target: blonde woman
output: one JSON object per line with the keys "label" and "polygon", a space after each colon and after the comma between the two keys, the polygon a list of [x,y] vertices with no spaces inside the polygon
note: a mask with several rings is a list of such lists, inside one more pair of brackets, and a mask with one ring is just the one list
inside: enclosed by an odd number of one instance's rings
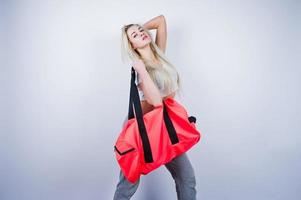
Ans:
{"label": "blonde woman", "polygon": [[[162,100],[168,97],[173,97],[180,92],[180,78],[178,73],[174,66],[170,63],[164,54],[166,49],[167,32],[165,16],[161,15],[153,18],[144,24],[142,25],[138,23],[134,24],[129,24],[122,27],[122,53],[123,59],[127,56],[132,62],[133,67],[137,73],[136,83],[138,87],[142,110],[143,114],[144,114],[150,111],[156,106],[162,104]],[[196,181],[194,171],[186,152],[175,158],[165,165],[175,182],[175,184],[178,200],[196,200]],[[134,184],[128,181],[120,169],[119,180],[117,184],[114,196],[114,200],[127,200],[131,198],[137,190],[140,180],[137,180]],[[152,29],[156,29],[156,38],[154,43],[150,31]]]}

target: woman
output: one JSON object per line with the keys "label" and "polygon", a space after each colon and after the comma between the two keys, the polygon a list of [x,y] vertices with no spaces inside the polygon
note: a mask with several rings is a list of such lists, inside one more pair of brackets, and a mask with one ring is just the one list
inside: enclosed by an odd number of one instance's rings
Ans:
{"label": "woman", "polygon": [[[142,110],[144,114],[152,110],[156,106],[162,104],[162,99],[169,97],[174,98],[175,94],[179,91],[180,85],[179,75],[176,70],[164,55],[166,47],[167,34],[165,17],[161,15],[150,20],[143,25],[137,24],[129,24],[122,27],[122,48],[123,52],[122,56],[127,55],[133,62],[132,66],[137,73],[137,77],[136,82],[138,87]],[[194,170],[185,152],[172,160],[164,165],[169,171],[175,182],[176,189],[178,200],[196,200],[196,182]],[[120,169],[119,181],[116,186],[116,190],[114,196],[114,200],[127,200],[131,198],[137,190],[140,180],[140,179],[133,184],[126,179],[121,170]],[[156,40],[154,42],[149,31],[149,30],[156,29]]]}

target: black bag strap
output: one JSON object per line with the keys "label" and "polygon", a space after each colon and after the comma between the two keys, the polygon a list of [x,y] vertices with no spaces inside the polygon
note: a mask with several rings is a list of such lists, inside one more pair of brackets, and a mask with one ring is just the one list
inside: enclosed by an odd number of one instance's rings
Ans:
{"label": "black bag strap", "polygon": [[[153,162],[153,159],[149,140],[145,126],[143,118],[143,114],[140,102],[140,99],[136,83],[135,82],[136,76],[134,68],[132,66],[131,71],[131,78],[130,95],[129,102],[128,119],[131,119],[135,117],[134,112],[135,111],[139,131],[142,142],[143,143],[144,157],[146,163],[150,163]],[[170,118],[166,109],[166,106],[163,99],[162,104],[163,102],[163,115],[165,124],[172,144],[175,144],[179,142],[179,140],[177,134]]]}

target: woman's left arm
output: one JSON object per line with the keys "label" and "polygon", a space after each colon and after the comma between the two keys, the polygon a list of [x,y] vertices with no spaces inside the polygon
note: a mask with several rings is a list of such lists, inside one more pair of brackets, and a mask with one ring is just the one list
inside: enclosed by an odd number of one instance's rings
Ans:
{"label": "woman's left arm", "polygon": [[166,21],[164,15],[160,15],[156,17],[155,17],[143,24],[143,27],[150,30],[153,29],[157,29],[156,33],[156,37],[155,42],[160,49],[165,53],[166,48],[167,34],[167,28]]}

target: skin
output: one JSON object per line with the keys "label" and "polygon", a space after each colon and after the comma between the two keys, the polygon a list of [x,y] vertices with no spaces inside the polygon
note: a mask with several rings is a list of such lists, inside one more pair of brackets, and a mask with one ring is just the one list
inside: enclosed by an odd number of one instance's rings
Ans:
{"label": "skin", "polygon": [[[155,17],[143,24],[143,27],[135,26],[137,25],[132,26],[127,30],[127,34],[133,48],[138,51],[142,58],[152,60],[155,62],[160,62],[155,59],[154,55],[150,47],[151,38],[148,34],[144,29],[152,30],[150,29],[156,29],[156,37],[155,42],[161,51],[165,53],[166,49],[167,34],[166,21],[164,15],[160,15]],[[157,106],[162,104],[162,100],[164,100],[169,97],[174,98],[176,92],[174,92],[167,96],[162,98],[159,91],[157,87],[152,80],[149,75],[145,68],[144,64],[139,61],[134,62],[136,69],[135,69],[139,75],[142,81],[138,86],[143,92],[147,100],[142,100],[141,103],[142,110],[144,114],[151,111]]]}

